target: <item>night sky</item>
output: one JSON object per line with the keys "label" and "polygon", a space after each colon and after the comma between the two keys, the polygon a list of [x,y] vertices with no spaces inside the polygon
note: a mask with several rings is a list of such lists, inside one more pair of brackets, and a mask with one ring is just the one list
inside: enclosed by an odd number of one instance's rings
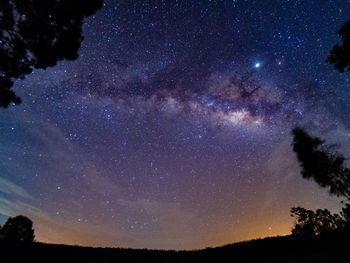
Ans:
{"label": "night sky", "polygon": [[350,74],[340,73],[325,61],[333,45],[339,41],[336,32],[350,17],[350,1],[339,0],[199,1],[122,1],[106,0],[103,8],[85,21],[80,56],[76,61],[64,61],[52,68],[35,71],[23,80],[17,80],[13,89],[23,100],[22,104],[0,110],[0,224],[4,223],[8,217],[23,214],[33,220],[37,241],[96,246],[174,249],[189,249],[220,245],[260,237],[289,234],[293,226],[290,208],[299,205],[309,209],[326,208],[338,213],[340,207],[339,199],[329,196],[326,189],[320,189],[316,183],[302,179],[298,162],[291,146],[291,129],[298,124],[312,134],[341,145],[340,152],[350,157]]}

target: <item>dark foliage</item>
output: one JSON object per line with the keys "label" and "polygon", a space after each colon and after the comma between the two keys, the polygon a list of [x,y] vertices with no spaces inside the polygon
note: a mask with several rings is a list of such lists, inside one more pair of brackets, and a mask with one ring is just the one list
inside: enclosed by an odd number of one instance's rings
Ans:
{"label": "dark foliage", "polygon": [[291,209],[291,216],[296,218],[296,222],[294,227],[292,230],[292,234],[296,236],[307,238],[309,237],[313,237],[317,235],[327,233],[333,231],[337,229],[342,229],[345,225],[345,220],[340,215],[336,214],[331,214],[329,210],[325,209],[317,209],[316,212],[299,207],[295,207]]}
{"label": "dark foliage", "polygon": [[342,45],[340,45],[336,44],[331,51],[331,53],[327,59],[328,62],[333,63],[336,68],[341,72],[344,72],[345,70],[349,71],[350,69],[350,20],[349,20],[342,26],[338,32],[342,40]]}
{"label": "dark foliage", "polygon": [[64,59],[73,60],[77,58],[82,39],[82,25],[84,17],[92,15],[97,10],[102,7],[103,0],[91,0],[87,1],[81,0],[1,0],[0,3],[0,107],[6,107],[11,103],[20,103],[20,99],[11,89],[14,79],[23,78],[35,68],[46,69],[44,68],[55,66],[57,62]]}
{"label": "dark foliage", "polygon": [[22,215],[14,217],[10,217],[4,225],[0,229],[0,240],[3,241],[10,243],[19,243],[17,242],[29,243],[34,241],[34,234],[33,225],[32,221],[28,218]]}
{"label": "dark foliage", "polygon": [[346,227],[349,228],[350,228],[350,204],[348,203],[346,203],[344,207],[343,207],[341,212],[340,213],[343,218],[344,218]]}
{"label": "dark foliage", "polygon": [[293,145],[293,149],[297,156],[302,168],[302,176],[307,179],[314,179],[321,187],[329,187],[329,192],[331,195],[342,196],[350,200],[350,170],[344,165],[345,158],[341,155],[337,153],[331,152],[331,147],[327,147],[324,145],[324,141],[316,137],[312,137],[301,128],[294,128],[293,131],[294,138]]}

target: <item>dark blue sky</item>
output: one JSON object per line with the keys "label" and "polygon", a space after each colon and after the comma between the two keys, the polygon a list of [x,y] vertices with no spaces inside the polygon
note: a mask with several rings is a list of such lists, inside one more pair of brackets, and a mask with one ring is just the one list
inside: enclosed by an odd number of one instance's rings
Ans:
{"label": "dark blue sky", "polygon": [[102,9],[84,22],[84,36],[79,59],[73,62],[65,61],[53,68],[38,71],[15,83],[15,91],[23,98],[23,104],[0,111],[0,171],[0,213],[3,222],[9,216],[25,214],[34,220],[38,241],[87,245],[160,248],[196,248],[273,235],[289,234],[294,220],[289,215],[290,207],[299,205],[309,208],[327,208],[338,212],[339,200],[329,197],[326,190],[301,178],[299,166],[291,148],[291,129],[298,124],[311,133],[342,145],[341,151],[347,156],[349,147],[349,73],[341,74],[325,61],[333,45],[339,40],[335,32],[349,17],[349,2],[343,1],[106,1]]}

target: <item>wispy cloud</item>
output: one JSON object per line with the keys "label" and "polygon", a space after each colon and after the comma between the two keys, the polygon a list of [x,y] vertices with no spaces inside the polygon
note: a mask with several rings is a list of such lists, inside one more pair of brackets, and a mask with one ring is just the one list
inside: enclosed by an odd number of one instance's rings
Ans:
{"label": "wispy cloud", "polygon": [[33,199],[33,197],[23,188],[4,178],[0,178],[0,193],[8,195],[12,195],[18,197],[19,197],[26,199]]}

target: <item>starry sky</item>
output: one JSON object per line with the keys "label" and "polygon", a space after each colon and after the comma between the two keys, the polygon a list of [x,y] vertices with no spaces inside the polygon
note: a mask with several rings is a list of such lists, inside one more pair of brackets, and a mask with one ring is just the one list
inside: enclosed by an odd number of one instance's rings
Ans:
{"label": "starry sky", "polygon": [[106,0],[102,9],[84,21],[84,37],[77,61],[64,61],[52,68],[35,71],[24,79],[15,81],[14,91],[23,99],[22,104],[0,110],[0,223],[4,223],[8,217],[23,214],[33,220],[37,240],[43,242],[99,246],[170,249],[190,249],[221,245],[247,239],[289,234],[293,225],[290,208],[299,205],[309,209],[327,208],[336,213],[340,208],[339,199],[328,196],[326,189],[321,189],[313,182],[302,179],[299,166],[291,146],[291,129],[297,125],[303,127],[313,135],[322,137],[330,143],[338,143],[343,154],[349,157],[350,141],[350,74],[340,73],[325,61],[333,45],[339,41],[336,31],[350,16],[350,0],[293,0],[159,1],[128,1]]}

